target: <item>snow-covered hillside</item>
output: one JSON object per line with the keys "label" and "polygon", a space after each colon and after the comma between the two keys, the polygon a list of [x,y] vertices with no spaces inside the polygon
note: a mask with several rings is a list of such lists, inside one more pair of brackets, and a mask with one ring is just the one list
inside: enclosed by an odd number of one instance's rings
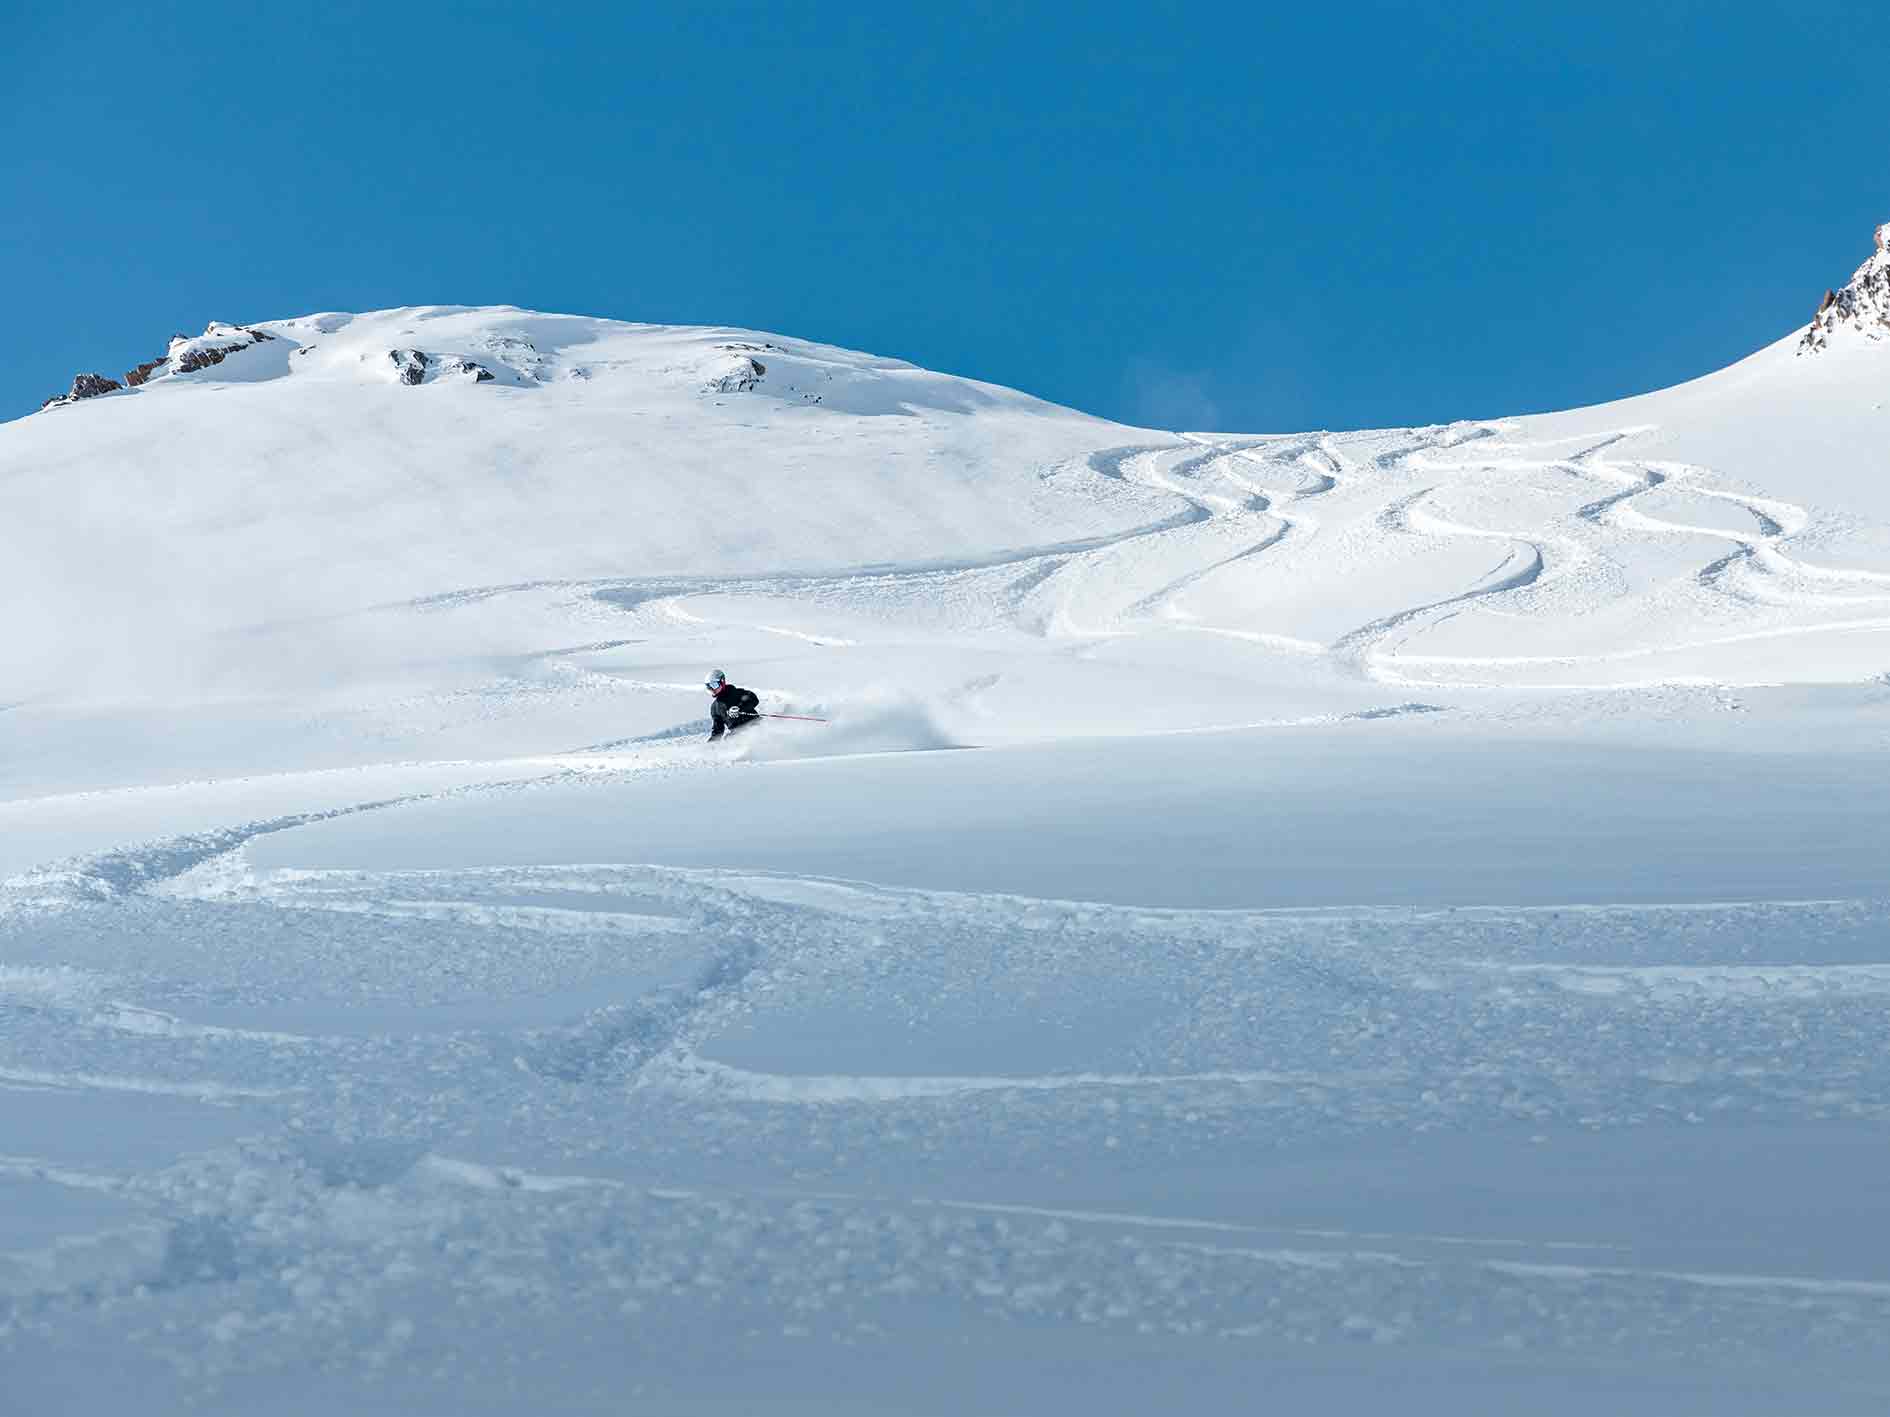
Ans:
{"label": "snow-covered hillside", "polygon": [[[1694,384],[1594,409],[1403,430],[1237,435],[1124,428],[988,385],[777,335],[442,307],[217,325],[0,431],[0,1381],[22,1412],[1249,1410],[1256,1391],[1302,1411],[1877,1412],[1890,1397],[1890,1213],[1881,1166],[1890,1102],[1890,805],[1890,345],[1862,314],[1881,271],[1869,263],[1812,327]],[[708,749],[703,672],[720,666],[786,720]]]}
{"label": "snow-covered hillside", "polygon": [[[1055,472],[1109,438],[1103,424],[1007,391],[830,348],[727,331],[663,329],[505,310],[415,309],[363,316],[321,315],[253,326],[261,339],[186,374],[176,358],[135,387],[21,419],[0,438],[0,517],[7,529],[0,595],[22,607],[30,651],[8,677],[14,698],[58,688],[103,663],[103,692],[125,687],[128,657],[142,686],[199,687],[227,675],[248,691],[301,669],[331,680],[336,666],[307,650],[307,624],[267,644],[252,632],[493,587],[644,575],[729,580],[786,570],[822,571],[874,560],[906,565],[1143,530],[1146,498],[1095,495]],[[344,657],[378,636],[374,621],[339,629],[328,650]],[[245,332],[214,323],[203,340],[174,342],[173,351],[233,346]],[[225,650],[218,634],[247,634],[243,650]]]}

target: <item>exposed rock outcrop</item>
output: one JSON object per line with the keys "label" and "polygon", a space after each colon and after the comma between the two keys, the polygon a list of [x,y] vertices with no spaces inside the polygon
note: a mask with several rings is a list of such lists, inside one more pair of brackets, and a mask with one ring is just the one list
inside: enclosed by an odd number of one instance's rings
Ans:
{"label": "exposed rock outcrop", "polygon": [[766,372],[766,365],[751,356],[742,355],[731,359],[727,367],[710,379],[705,386],[705,393],[730,393],[745,392],[754,388],[761,382]]}
{"label": "exposed rock outcrop", "polygon": [[467,381],[475,383],[496,382],[496,377],[490,369],[466,357],[432,354],[417,349],[403,348],[389,351],[388,357],[395,367],[400,384],[416,387],[429,379]]}
{"label": "exposed rock outcrop", "polygon": [[125,387],[137,388],[162,375],[191,373],[216,365],[238,351],[275,339],[274,335],[258,329],[211,321],[201,336],[172,335],[166,355],[139,364],[126,372],[123,384],[94,373],[82,374],[75,378],[71,392],[46,401],[41,408],[61,406]]}
{"label": "exposed rock outcrop", "polygon": [[265,331],[212,321],[201,336],[173,335],[166,355],[137,365],[126,373],[125,384],[135,388],[164,373],[189,374],[219,364],[234,353],[277,338]]}
{"label": "exposed rock outcrop", "polygon": [[1839,290],[1827,292],[1799,345],[1798,354],[1826,350],[1833,336],[1848,328],[1867,339],[1876,340],[1890,336],[1890,222],[1876,227],[1876,250],[1856,271],[1850,281]]}
{"label": "exposed rock outcrop", "polygon": [[77,374],[67,394],[50,398],[41,405],[42,409],[63,406],[118,390],[123,387],[120,383],[99,374],[90,372]]}
{"label": "exposed rock outcrop", "polygon": [[219,363],[232,351],[215,347],[186,349],[178,356],[176,362],[176,370],[180,373],[192,373]]}
{"label": "exposed rock outcrop", "polygon": [[262,331],[212,322],[206,329],[204,335],[193,339],[173,340],[169,358],[178,373],[191,373],[220,363],[230,355],[276,337]]}
{"label": "exposed rock outcrop", "polygon": [[403,385],[416,386],[424,381],[426,371],[431,361],[425,353],[415,349],[397,349],[389,352],[389,357],[395,366],[399,380]]}

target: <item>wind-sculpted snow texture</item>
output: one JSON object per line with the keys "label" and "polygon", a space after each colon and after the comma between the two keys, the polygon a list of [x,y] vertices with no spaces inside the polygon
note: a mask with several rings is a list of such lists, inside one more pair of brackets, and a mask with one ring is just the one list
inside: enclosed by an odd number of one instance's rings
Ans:
{"label": "wind-sculpted snow texture", "polygon": [[[1593,909],[1162,912],[632,866],[400,872],[252,872],[237,847],[126,901],[8,922],[0,994],[10,1050],[0,1080],[27,1121],[1,1165],[26,1217],[62,1190],[110,1204],[108,1225],[14,1249],[2,1270],[11,1351],[70,1383],[83,1356],[122,1343],[197,1402],[269,1373],[396,1381],[534,1397],[545,1344],[586,1358],[562,1396],[605,1404],[628,1383],[661,1394],[679,1350],[763,1342],[863,1348],[870,1372],[909,1346],[977,1341],[1025,1347],[1044,1325],[1268,1356],[1300,1343],[1437,1349],[1547,1367],[1746,1372],[1755,1352],[1786,1360],[1827,1394],[1874,1391],[1890,1355],[1890,1288],[1877,1239],[1846,1233],[1878,1212],[1875,1129],[1890,1117],[1881,1035],[1890,987],[1880,948],[1890,913],[1875,903]],[[1677,1194],[1562,1197],[1560,1214],[1522,1210],[1504,1188],[1578,1165],[1620,1186],[1647,1183],[1607,1144],[1666,1151]],[[1754,1245],[1747,1208],[1833,1164],[1787,1268],[1729,1270]],[[125,1156],[168,1140],[163,1119],[193,1107],[213,1120],[181,1128],[173,1156]],[[1761,1167],[1735,1179],[1710,1169],[1730,1148]],[[1436,1151],[1457,1193],[1426,1188]]]}
{"label": "wind-sculpted snow texture", "polygon": [[[1408,430],[1237,436],[1120,428],[987,386],[778,336],[435,307],[212,328],[262,339],[0,427],[0,568],[14,653],[0,670],[0,1395],[7,1413],[1413,1411],[1871,1414],[1889,1404],[1890,814],[1890,479],[1880,457],[1890,346],[1841,331],[1800,359],[1791,339],[1696,384],[1601,409]],[[701,674],[717,665],[787,714],[710,749]]]}

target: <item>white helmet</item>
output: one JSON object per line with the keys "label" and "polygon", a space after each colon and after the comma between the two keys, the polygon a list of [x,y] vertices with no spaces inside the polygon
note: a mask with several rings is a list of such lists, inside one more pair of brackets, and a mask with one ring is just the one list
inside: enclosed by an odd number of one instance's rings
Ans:
{"label": "white helmet", "polygon": [[712,694],[718,694],[728,681],[724,671],[717,669],[710,672],[705,681],[705,688]]}

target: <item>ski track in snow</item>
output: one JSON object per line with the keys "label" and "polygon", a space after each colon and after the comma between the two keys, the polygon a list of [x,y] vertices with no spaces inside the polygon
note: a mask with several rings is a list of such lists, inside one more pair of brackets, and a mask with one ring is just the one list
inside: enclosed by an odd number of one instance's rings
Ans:
{"label": "ski track in snow", "polygon": [[[408,806],[754,765],[694,751],[695,721],[610,738],[602,716],[547,719],[545,756],[370,767],[384,787],[415,766],[465,769],[457,786],[378,791],[338,805],[319,773],[262,775],[256,818],[148,840],[126,825],[111,846],[0,879],[0,1092],[26,1121],[0,1145],[0,1177],[28,1219],[77,1198],[112,1209],[0,1241],[0,1369],[43,1351],[120,1352],[178,1378],[181,1411],[258,1375],[322,1372],[338,1352],[371,1373],[425,1360],[451,1391],[520,1390],[515,1333],[623,1356],[617,1376],[736,1332],[871,1347],[982,1324],[1249,1345],[1262,1354],[1355,1343],[1601,1370],[1804,1372],[1874,1398],[1890,1365],[1890,1281],[1875,1250],[1739,1269],[1702,1239],[1622,1230],[1630,1216],[1596,1205],[1538,1231],[1481,1213],[1322,1219],[1274,1173],[1291,1157],[1370,1143],[1385,1157],[1488,1138],[1518,1153],[1651,1129],[1732,1138],[1827,1125],[1849,1139],[1890,1122],[1890,903],[1874,900],[1466,909],[1178,910],[898,888],[820,877],[598,863],[397,871],[265,870],[251,844],[349,817],[397,828]],[[737,642],[815,658],[999,638],[1073,670],[1122,643],[1196,634],[1340,685],[1347,697],[1238,722],[1119,728],[1116,737],[1206,734],[1470,716],[1442,690],[1767,683],[1749,654],[1890,629],[1890,573],[1807,562],[1825,525],[1817,510],[1724,485],[1712,468],[1654,457],[1647,427],[1534,442],[1514,424],[1468,423],[1407,431],[1238,437],[1175,433],[1046,465],[1044,483],[1104,490],[1139,518],[1130,530],[955,558],[756,573],[527,580],[407,599],[369,615],[451,617],[550,605],[573,643],[494,659],[493,677],[382,707],[446,726],[596,697],[700,695],[675,666]],[[84,807],[109,824],[159,788],[7,802],[8,822]],[[1009,666],[970,665],[941,699],[957,709],[1015,690]],[[846,743],[836,757],[945,743],[929,721]],[[460,1316],[451,1348],[415,1328],[426,1313]],[[117,1145],[150,1112],[150,1146]],[[705,802],[740,779],[703,777]]]}
{"label": "ski track in snow", "polygon": [[[1064,1324],[1233,1344],[1349,1343],[1610,1363],[1737,1368],[1761,1353],[1857,1374],[1890,1359],[1890,1277],[1723,1269],[1668,1260],[1617,1231],[1486,1234],[1270,1216],[1264,1197],[1222,1216],[1083,1201],[1087,1176],[1246,1166],[1310,1141],[1406,1134],[1890,1121],[1890,1069],[1878,1044],[1890,1001],[1890,963],[1824,964],[1788,953],[1833,937],[1890,936],[1890,905],[1861,901],[1588,909],[1185,911],[912,890],[747,872],[580,865],[393,872],[252,869],[249,842],[346,815],[397,810],[404,797],[298,814],[106,852],[7,885],[31,903],[0,916],[0,1094],[106,1103],[132,1098],[241,1118],[240,1139],[115,1168],[71,1148],[0,1156],[0,1180],[31,1193],[105,1195],[122,1211],[96,1229],[0,1250],[0,1357],[105,1338],[166,1366],[203,1403],[233,1380],[298,1371],[337,1349],[392,1363],[406,1344],[401,1315],[449,1308],[462,1317],[454,1383],[501,1382],[517,1303],[630,1357],[672,1352],[695,1332],[761,1323],[830,1343],[925,1341],[927,1320],[899,1318],[909,1297],[961,1324]],[[454,1021],[466,1000],[528,1000],[576,985],[589,997],[572,1012]],[[808,1066],[846,1043],[873,1067]],[[1004,1174],[1058,1178],[1007,1195]],[[519,790],[553,775],[451,790]],[[1753,963],[1755,939],[1788,954]],[[957,1177],[956,1194],[914,1180]]]}
{"label": "ski track in snow", "polygon": [[[1194,434],[1100,451],[1050,473],[1050,478],[1102,478],[1179,508],[1131,532],[951,560],[802,572],[515,584],[458,591],[413,602],[412,608],[445,611],[508,595],[551,594],[672,635],[679,626],[714,635],[748,630],[818,646],[855,646],[858,633],[822,627],[823,613],[882,620],[891,612],[954,630],[1015,626],[1037,635],[1081,641],[1176,627],[1329,658],[1338,671],[1389,685],[1506,686],[1529,683],[1524,666],[1553,666],[1563,686],[1655,683],[1639,665],[1687,655],[1673,682],[1743,682],[1737,647],[1760,637],[1783,642],[1821,634],[1890,631],[1890,572],[1814,565],[1792,555],[1793,544],[1817,524],[1804,507],[1715,485],[1709,468],[1633,457],[1628,450],[1650,430],[1631,427],[1568,447],[1512,441],[1501,425],[1471,424],[1393,433],[1226,439]],[[1404,545],[1419,553],[1480,541],[1492,544],[1483,569],[1427,598],[1392,606],[1343,630],[1309,628],[1295,608]],[[1480,525],[1434,509],[1440,501],[1482,488],[1542,505],[1572,482],[1602,491],[1520,530]],[[1640,606],[1638,622],[1668,625],[1663,639],[1562,653],[1508,653],[1515,636],[1539,645],[1544,624],[1575,626]],[[1655,496],[1690,496],[1749,516],[1751,529],[1689,523],[1642,509]],[[1432,631],[1474,609],[1493,635],[1489,651],[1439,652],[1425,646]],[[807,625],[741,611],[747,602],[804,606]],[[1628,568],[1649,555],[1658,567],[1646,585]],[[640,643],[622,636],[556,654]]]}
{"label": "ski track in snow", "polygon": [[[1641,1259],[1641,1242],[1615,1234],[1484,1235],[1270,1219],[1263,1205],[1223,1217],[913,1189],[912,1176],[1046,1167],[1078,1195],[1088,1170],[1251,1165],[1300,1139],[1398,1132],[1890,1118],[1890,1066],[1881,1049],[1890,963],[1750,962],[1750,944],[1890,932],[1890,907],[1872,902],[1589,909],[1185,911],[931,892],[735,872],[582,865],[449,871],[257,871],[245,845],[331,811],[106,853],[66,869],[79,886],[61,907],[0,918],[0,1089],[156,1097],[245,1115],[245,1138],[137,1169],[14,1152],[0,1166],[15,1184],[109,1193],[129,1216],[57,1247],[0,1252],[0,1353],[106,1328],[199,1383],[298,1366],[336,1345],[373,1354],[412,1307],[455,1303],[473,1327],[500,1321],[493,1293],[549,1304],[578,1332],[616,1335],[632,1297],[652,1352],[698,1323],[789,1322],[838,1340],[892,1296],[917,1295],[974,1319],[1158,1329],[1232,1342],[1374,1341],[1612,1361],[1734,1364],[1780,1348],[1854,1372],[1890,1358],[1890,1278],[1720,1271]],[[512,999],[623,969],[625,952],[673,975],[559,1021],[343,1032],[216,1023],[251,1013],[314,1019],[399,996],[419,1015],[465,998]],[[896,1073],[805,1068],[808,1039],[906,1064]],[[799,1186],[731,1186],[719,1176],[804,1176]],[[492,1375],[472,1343],[456,1359],[461,1378]],[[242,1342],[201,1342],[221,1322]]]}

